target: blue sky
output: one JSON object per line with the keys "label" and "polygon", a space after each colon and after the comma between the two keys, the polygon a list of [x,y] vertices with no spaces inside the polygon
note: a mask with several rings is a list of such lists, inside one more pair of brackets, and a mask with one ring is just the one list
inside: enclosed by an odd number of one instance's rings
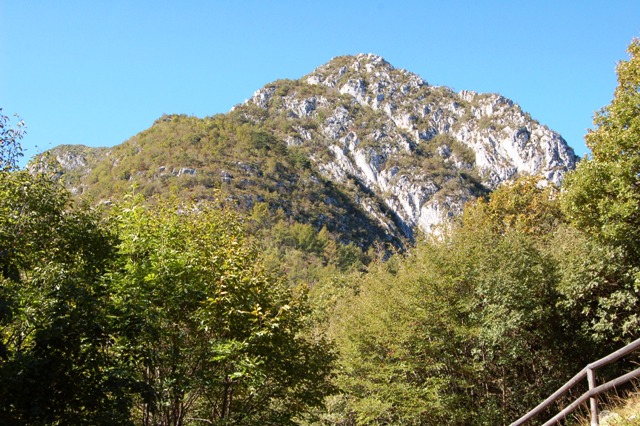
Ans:
{"label": "blue sky", "polygon": [[396,67],[415,72],[431,84],[482,92],[496,92],[512,99],[536,119],[562,134],[580,156],[588,152],[582,139],[592,122],[594,111],[610,103],[616,84],[615,63],[628,57],[625,49],[633,37],[640,37],[640,1],[543,0],[533,1],[454,0],[444,1],[332,1],[229,1],[78,1],[0,0],[0,105],[5,115],[17,113],[26,121],[29,130],[23,141],[28,156],[62,143],[114,146],[150,126],[162,113],[183,113],[201,117],[226,112],[265,84],[280,78],[298,79],[335,56],[365,52],[379,54]]}

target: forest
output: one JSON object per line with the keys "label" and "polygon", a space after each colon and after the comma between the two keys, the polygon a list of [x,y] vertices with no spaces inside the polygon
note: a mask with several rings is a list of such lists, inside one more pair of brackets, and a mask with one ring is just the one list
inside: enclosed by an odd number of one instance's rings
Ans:
{"label": "forest", "polygon": [[[150,197],[133,189],[116,203],[93,204],[79,201],[49,172],[33,173],[17,168],[23,128],[0,113],[0,425],[507,425],[538,404],[584,366],[640,336],[640,39],[628,45],[630,58],[617,64],[618,84],[610,104],[594,114],[594,128],[585,137],[591,153],[568,174],[560,188],[528,175],[466,205],[461,218],[435,235],[419,235],[405,250],[372,246],[366,250],[331,237],[329,230],[295,222],[259,203],[243,214],[216,201],[196,204],[172,194]],[[605,372],[613,375],[628,368],[632,359]]]}

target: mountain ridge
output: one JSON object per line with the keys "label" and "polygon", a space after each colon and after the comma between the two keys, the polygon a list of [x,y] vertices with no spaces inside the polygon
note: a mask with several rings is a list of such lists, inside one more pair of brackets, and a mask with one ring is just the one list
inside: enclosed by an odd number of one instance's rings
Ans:
{"label": "mountain ridge", "polygon": [[[257,203],[267,202],[272,209],[282,208],[287,216],[341,233],[349,226],[360,226],[359,235],[374,231],[375,237],[362,240],[361,244],[368,245],[374,240],[413,238],[415,228],[434,233],[440,224],[459,214],[465,202],[487,193],[502,183],[524,175],[538,175],[558,185],[567,171],[575,167],[577,157],[561,136],[534,120],[514,102],[500,95],[462,91],[457,93],[447,87],[429,85],[422,77],[403,69],[397,69],[377,54],[359,54],[335,57],[298,80],[277,80],[257,90],[251,98],[233,107],[229,113],[201,119],[174,115],[161,117],[149,128],[116,147],[99,151],[62,146],[49,151],[64,182],[78,194],[91,194],[99,199],[109,199],[134,182],[148,195],[164,192],[172,183],[197,198],[212,198],[214,190],[249,209]],[[341,217],[346,214],[358,215],[360,225],[348,224]],[[111,186],[111,191],[96,191],[96,186]]]}

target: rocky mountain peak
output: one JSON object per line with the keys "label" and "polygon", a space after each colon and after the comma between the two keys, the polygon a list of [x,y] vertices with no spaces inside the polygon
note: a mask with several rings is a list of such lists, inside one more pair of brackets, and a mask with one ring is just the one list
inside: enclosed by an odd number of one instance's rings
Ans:
{"label": "rocky mountain peak", "polygon": [[372,93],[378,96],[390,95],[399,90],[405,94],[409,93],[410,89],[420,87],[427,84],[421,77],[402,69],[396,69],[380,56],[370,53],[368,54],[358,54],[354,56],[342,56],[334,58],[326,64],[319,67],[303,79],[309,84],[321,84],[331,88],[339,87],[342,93],[350,93],[357,97],[359,93],[364,94],[371,85]]}
{"label": "rocky mountain peak", "polygon": [[[288,143],[298,146],[309,145],[320,146],[331,153],[331,161],[320,160],[318,155],[311,155],[321,173],[329,179],[344,183],[353,178],[373,196],[382,198],[384,203],[394,214],[395,222],[405,235],[411,235],[414,226],[430,231],[448,217],[460,211],[463,203],[484,190],[491,190],[503,182],[524,175],[540,175],[549,182],[559,185],[565,172],[575,167],[576,156],[561,136],[534,120],[514,102],[498,94],[482,94],[465,90],[458,93],[446,87],[429,85],[422,77],[408,71],[395,68],[381,57],[372,53],[336,57],[282,91],[283,83],[276,82],[258,91],[248,103],[261,107],[271,115],[283,115],[289,120],[312,119],[318,124],[315,129],[299,127],[287,137]],[[362,205],[373,214],[372,202],[371,196],[359,198]],[[394,224],[387,224],[391,231]]]}
{"label": "rocky mountain peak", "polygon": [[[561,136],[535,120],[514,102],[498,94],[484,94],[466,90],[456,92],[447,87],[431,85],[417,74],[396,68],[375,53],[336,57],[298,80],[278,80],[266,85],[224,117],[200,119],[183,116],[164,117],[108,155],[86,152],[70,157],[63,152],[55,152],[59,162],[75,180],[68,184],[90,192],[92,183],[104,180],[106,176],[128,182],[144,182],[150,193],[178,178],[189,183],[189,190],[204,194],[220,185],[246,206],[269,199],[272,206],[283,206],[287,214],[303,217],[320,227],[328,223],[327,210],[336,219],[335,228],[344,231],[346,222],[340,222],[347,211],[358,216],[358,223],[371,222],[359,234],[368,234],[374,228],[392,239],[412,237],[416,228],[432,233],[444,222],[460,213],[465,202],[487,193],[502,183],[524,175],[537,175],[555,184],[560,184],[565,172],[575,167],[576,155]],[[323,213],[294,212],[301,200],[288,200],[301,184],[306,194],[325,194],[311,197],[314,211]],[[275,152],[280,156],[260,159],[256,156]],[[263,188],[264,195],[251,194],[252,188]],[[210,145],[216,154],[206,151]]]}
{"label": "rocky mountain peak", "polygon": [[372,53],[367,54],[361,53],[356,55],[350,55],[334,57],[327,63],[317,68],[307,77],[318,76],[322,81],[322,76],[336,75],[340,77],[349,71],[364,76],[367,74],[377,74],[388,73],[396,69],[382,57]]}

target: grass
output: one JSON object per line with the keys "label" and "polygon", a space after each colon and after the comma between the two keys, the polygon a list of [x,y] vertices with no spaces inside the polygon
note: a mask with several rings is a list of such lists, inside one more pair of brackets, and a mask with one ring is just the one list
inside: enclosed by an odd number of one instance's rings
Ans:
{"label": "grass", "polygon": [[[624,396],[614,396],[610,397],[608,403],[600,409],[600,426],[640,426],[640,390],[636,386],[635,390]],[[588,412],[581,416],[578,423],[581,426],[589,426],[590,422]]]}
{"label": "grass", "polygon": [[602,419],[600,423],[601,426],[640,426],[640,393],[636,388],[636,392],[631,393],[625,398],[613,398],[612,402],[613,404],[610,410],[602,410],[600,419]]}

